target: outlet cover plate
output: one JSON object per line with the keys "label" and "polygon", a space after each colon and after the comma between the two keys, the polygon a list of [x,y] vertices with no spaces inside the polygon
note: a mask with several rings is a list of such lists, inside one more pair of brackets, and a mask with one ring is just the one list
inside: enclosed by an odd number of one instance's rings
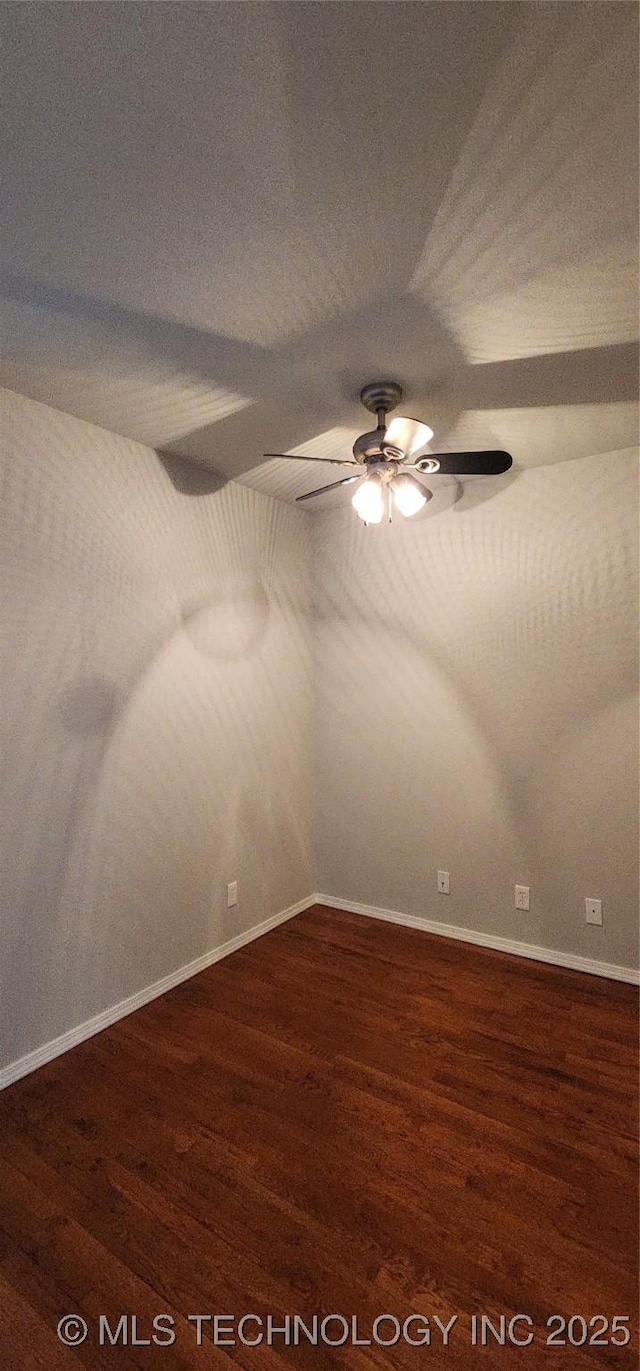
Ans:
{"label": "outlet cover plate", "polygon": [[231,908],[237,905],[238,901],[238,881],[233,881],[227,884],[227,908]]}
{"label": "outlet cover plate", "polygon": [[523,885],[515,885],[515,908],[524,911],[530,911],[530,887]]}
{"label": "outlet cover plate", "polygon": [[585,916],[587,924],[602,926],[602,917],[602,899],[586,897],[585,900]]}

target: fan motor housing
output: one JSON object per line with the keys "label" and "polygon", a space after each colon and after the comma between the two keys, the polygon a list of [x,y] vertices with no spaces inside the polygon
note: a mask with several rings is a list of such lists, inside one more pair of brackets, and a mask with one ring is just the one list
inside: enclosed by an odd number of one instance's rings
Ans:
{"label": "fan motor housing", "polygon": [[386,428],[382,427],[364,434],[357,439],[353,446],[353,456],[360,463],[366,463],[373,460],[386,460],[402,461],[404,454],[400,449],[385,441]]}

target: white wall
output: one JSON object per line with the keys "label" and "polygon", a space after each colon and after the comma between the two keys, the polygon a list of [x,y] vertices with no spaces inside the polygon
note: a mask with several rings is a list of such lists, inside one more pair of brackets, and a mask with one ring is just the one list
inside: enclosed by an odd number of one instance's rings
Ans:
{"label": "white wall", "polygon": [[[479,483],[447,514],[365,529],[349,508],[314,519],[315,558],[317,727],[317,889],[326,894],[630,967],[638,965],[638,834],[637,587],[638,494],[636,457],[627,451],[530,470],[509,481]],[[605,904],[602,929],[584,924],[584,896],[599,896]],[[522,915],[512,907],[515,882],[532,886],[532,912]],[[437,867],[451,871],[452,893],[448,898],[434,892]]]}
{"label": "white wall", "polygon": [[[2,395],[2,586],[8,621],[2,688],[3,904],[0,965],[0,1064],[10,1062],[312,892],[311,711],[308,518],[295,509],[232,483],[218,490],[210,479],[175,463],[170,474],[153,450],[6,391]],[[226,881],[239,879],[240,906],[226,912]]]}

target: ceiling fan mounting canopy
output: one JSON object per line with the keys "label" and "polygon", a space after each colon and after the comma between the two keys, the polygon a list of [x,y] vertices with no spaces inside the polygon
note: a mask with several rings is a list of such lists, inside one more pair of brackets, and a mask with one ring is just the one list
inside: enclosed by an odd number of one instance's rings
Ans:
{"label": "ceiling fan mounting canopy", "polygon": [[360,392],[360,400],[364,407],[374,414],[382,410],[386,413],[397,407],[403,396],[403,389],[398,383],[387,381],[380,381],[366,384]]}

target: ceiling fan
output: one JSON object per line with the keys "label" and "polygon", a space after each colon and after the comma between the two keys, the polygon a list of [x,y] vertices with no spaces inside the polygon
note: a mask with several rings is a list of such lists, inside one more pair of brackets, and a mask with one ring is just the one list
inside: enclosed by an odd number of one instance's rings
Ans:
{"label": "ceiling fan", "polygon": [[405,518],[417,513],[432,496],[432,492],[411,474],[414,470],[424,474],[442,473],[457,476],[493,475],[505,472],[512,466],[512,458],[506,451],[496,450],[419,455],[433,437],[433,431],[425,424],[414,419],[395,416],[387,427],[387,415],[402,400],[403,390],[396,382],[372,382],[361,389],[360,400],[366,409],[377,415],[377,428],[359,436],[353,446],[353,457],[343,459],[300,456],[290,453],[264,453],[264,458],[279,458],[336,465],[366,468],[365,474],[358,472],[297,497],[299,502],[352,483],[359,482],[351,500],[357,514],[367,524],[380,524],[386,511],[390,522],[394,506]]}

